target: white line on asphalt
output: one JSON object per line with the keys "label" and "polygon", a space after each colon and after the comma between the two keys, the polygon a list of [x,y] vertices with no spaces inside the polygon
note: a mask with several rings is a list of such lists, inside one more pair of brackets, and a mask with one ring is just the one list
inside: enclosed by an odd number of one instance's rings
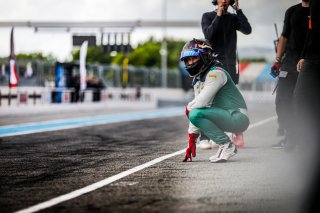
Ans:
{"label": "white line on asphalt", "polygon": [[[53,206],[63,202],[67,201],[98,189],[127,176],[156,164],[161,162],[167,159],[184,153],[185,149],[181,150],[173,153],[160,157],[148,162],[118,174],[107,178],[98,182],[92,184],[85,187],[57,197],[41,203],[35,205],[18,211],[15,213],[30,213],[39,211]],[[269,118],[250,125],[247,129],[251,129],[262,125],[276,119],[276,116]]]}
{"label": "white line on asphalt", "polygon": [[268,118],[264,120],[260,121],[250,125],[248,128],[248,130],[262,125],[276,119],[277,117],[278,116],[274,116],[269,118]]}

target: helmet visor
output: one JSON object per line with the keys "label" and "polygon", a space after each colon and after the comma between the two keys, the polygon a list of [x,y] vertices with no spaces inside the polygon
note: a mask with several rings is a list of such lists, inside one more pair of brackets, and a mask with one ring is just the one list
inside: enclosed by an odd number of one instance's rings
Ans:
{"label": "helmet visor", "polygon": [[203,49],[193,48],[192,50],[188,50],[182,51],[180,56],[180,60],[183,61],[187,58],[190,57],[199,57],[200,53],[204,53],[205,51]]}

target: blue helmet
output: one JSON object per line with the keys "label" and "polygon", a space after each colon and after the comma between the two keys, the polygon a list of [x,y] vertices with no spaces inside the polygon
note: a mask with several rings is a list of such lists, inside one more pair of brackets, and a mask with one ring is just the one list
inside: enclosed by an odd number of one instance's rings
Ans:
{"label": "blue helmet", "polygon": [[[203,40],[197,39],[193,39],[185,44],[181,52],[180,59],[180,60],[185,62],[185,67],[187,71],[188,71],[190,76],[195,76],[200,73],[207,70],[212,66],[214,61],[215,61],[211,45],[207,42]],[[198,59],[195,63],[191,64],[187,64],[187,59],[190,57],[197,57]]]}
{"label": "blue helmet", "polygon": [[199,54],[203,54],[206,52],[205,49],[208,48],[212,49],[210,45],[206,42],[202,40],[197,39],[193,39],[185,44],[181,52],[180,59],[182,61],[189,57],[198,57],[201,55]]}

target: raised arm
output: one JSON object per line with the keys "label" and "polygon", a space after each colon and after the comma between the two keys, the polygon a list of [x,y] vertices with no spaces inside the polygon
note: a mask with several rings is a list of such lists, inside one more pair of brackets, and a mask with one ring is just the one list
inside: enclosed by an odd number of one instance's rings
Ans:
{"label": "raised arm", "polygon": [[221,17],[219,16],[214,12],[215,13],[211,13],[213,14],[207,13],[203,14],[201,23],[202,27],[202,30],[205,37],[207,39],[210,41],[213,40],[214,36],[216,33],[218,28],[219,22]]}
{"label": "raised arm", "polygon": [[252,31],[252,29],[250,23],[249,23],[247,18],[244,14],[241,9],[238,9],[237,12],[237,30],[241,32],[246,35],[250,34]]}

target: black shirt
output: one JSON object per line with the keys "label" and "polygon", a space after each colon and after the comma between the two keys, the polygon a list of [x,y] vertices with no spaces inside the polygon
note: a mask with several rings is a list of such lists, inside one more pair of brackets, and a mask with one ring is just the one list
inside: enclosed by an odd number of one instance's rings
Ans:
{"label": "black shirt", "polygon": [[320,60],[320,1],[318,0],[310,0],[310,4],[311,24],[311,29],[309,29],[303,51],[301,55],[301,58],[309,59],[314,60]]}
{"label": "black shirt", "polygon": [[235,65],[236,63],[236,54],[237,36],[236,32],[237,30],[245,34],[250,34],[252,29],[246,17],[241,10],[237,10],[237,14],[228,13],[218,17],[216,11],[204,13],[202,17],[202,30],[206,39],[210,42],[215,53],[218,54],[218,59],[224,63]]}
{"label": "black shirt", "polygon": [[302,52],[308,29],[308,25],[309,7],[302,7],[302,4],[298,4],[291,7],[286,11],[285,16],[282,34],[286,39],[287,37],[286,54],[283,63],[289,62],[290,63],[296,63],[300,56]]}

